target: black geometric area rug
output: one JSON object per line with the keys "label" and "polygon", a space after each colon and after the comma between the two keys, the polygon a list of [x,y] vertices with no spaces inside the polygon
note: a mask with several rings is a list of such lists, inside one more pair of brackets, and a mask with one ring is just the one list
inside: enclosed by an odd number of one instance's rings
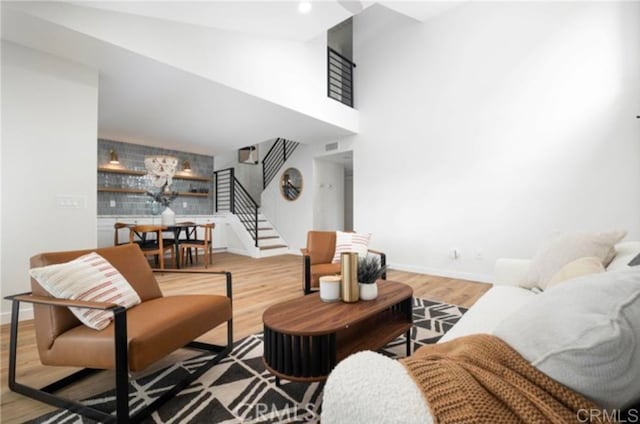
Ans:
{"label": "black geometric area rug", "polygon": [[[322,397],[323,383],[298,383],[282,380],[280,387],[276,387],[274,377],[266,370],[262,361],[263,345],[262,332],[247,337],[235,343],[231,354],[203,375],[144,421],[148,423],[319,423]],[[414,325],[411,334],[414,350],[423,345],[435,343],[457,322],[467,309],[459,306],[423,299],[416,298],[413,305]],[[203,355],[174,364],[165,369],[131,382],[130,389],[130,407],[133,414],[167,390],[185,373],[192,373],[211,356]],[[31,423],[74,424],[96,423],[96,422],[65,410],[58,410],[35,419]],[[83,403],[110,413],[115,411],[115,392],[111,391],[86,399]],[[384,347],[380,352],[390,357],[402,357],[405,353],[405,337],[400,337]]]}

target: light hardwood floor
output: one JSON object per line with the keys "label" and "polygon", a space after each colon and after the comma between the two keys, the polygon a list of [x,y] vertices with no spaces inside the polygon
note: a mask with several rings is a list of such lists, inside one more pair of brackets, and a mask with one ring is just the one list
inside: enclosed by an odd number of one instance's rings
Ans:
{"label": "light hardwood floor", "polygon": [[[212,269],[231,271],[233,275],[234,339],[239,339],[262,330],[262,312],[272,304],[302,296],[301,282],[302,274],[301,257],[288,255],[257,259],[225,253],[214,254]],[[490,286],[486,284],[391,270],[388,274],[388,279],[406,283],[414,289],[414,296],[455,304],[466,307],[471,306]],[[40,387],[71,372],[71,368],[45,367],[39,363],[32,320],[20,324],[19,335],[17,380],[26,384]],[[20,423],[48,412],[54,408],[9,391],[7,385],[7,371],[9,330],[5,324],[1,329],[2,383],[1,388],[0,419],[1,423]],[[180,275],[168,273],[157,277],[164,295],[196,293],[224,294],[225,281],[223,277],[200,275]],[[108,390],[114,386],[113,372],[102,372],[62,392],[72,397],[82,398]],[[205,335],[202,339],[221,344],[225,342],[225,331],[221,328]],[[173,361],[185,355],[185,352],[178,352],[164,362]]]}

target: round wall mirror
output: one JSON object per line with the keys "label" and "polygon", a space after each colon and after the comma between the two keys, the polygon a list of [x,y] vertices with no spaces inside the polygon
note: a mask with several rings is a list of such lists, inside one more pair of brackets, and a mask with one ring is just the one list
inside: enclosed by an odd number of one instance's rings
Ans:
{"label": "round wall mirror", "polygon": [[289,168],[284,171],[281,177],[280,182],[280,189],[283,196],[286,200],[292,201],[296,200],[300,196],[303,186],[303,180],[301,172],[295,168]]}

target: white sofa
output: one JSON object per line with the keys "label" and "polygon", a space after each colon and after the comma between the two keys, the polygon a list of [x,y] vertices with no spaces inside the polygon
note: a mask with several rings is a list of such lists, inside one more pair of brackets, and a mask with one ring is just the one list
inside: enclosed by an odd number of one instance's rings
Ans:
{"label": "white sofa", "polygon": [[[334,370],[328,379],[324,390],[322,422],[330,424],[343,423],[433,423],[431,415],[423,400],[420,390],[401,364],[394,360],[372,352],[360,352],[342,361]],[[451,330],[444,335],[438,343],[472,334],[485,333],[493,334],[498,325],[509,316],[525,306],[537,296],[537,292],[520,287],[529,268],[530,260],[516,259],[499,259],[496,263],[494,273],[494,285],[468,311]],[[640,242],[633,241],[616,244],[616,255],[606,271],[621,270],[628,267],[628,263],[640,252]]]}

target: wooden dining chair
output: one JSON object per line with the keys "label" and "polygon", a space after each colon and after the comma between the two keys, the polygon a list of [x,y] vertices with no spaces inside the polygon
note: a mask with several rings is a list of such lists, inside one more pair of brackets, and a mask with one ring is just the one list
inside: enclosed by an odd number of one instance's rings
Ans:
{"label": "wooden dining chair", "polygon": [[119,240],[119,236],[120,230],[133,226],[135,224],[131,224],[120,222],[116,222],[114,225],[114,246],[117,246],[123,244],[128,244],[129,242],[128,240],[124,242],[120,242]]}
{"label": "wooden dining chair", "polygon": [[[198,225],[189,235],[189,240],[180,240],[179,248],[180,252],[179,252],[182,263],[186,263],[187,248],[188,250],[195,249],[196,265],[198,261],[198,249],[203,249],[205,262],[203,263],[206,269],[211,262],[212,258],[212,249],[213,245],[212,234],[215,224],[213,223],[208,223],[206,224]],[[198,227],[204,229],[204,239],[197,239],[197,231]]]}
{"label": "wooden dining chair", "polygon": [[173,265],[175,266],[174,241],[173,239],[163,239],[163,232],[166,231],[166,227],[157,225],[136,225],[129,227],[130,232],[129,237],[130,243],[135,243],[135,238],[140,237],[143,243],[138,243],[145,256],[154,255],[159,263],[159,269],[165,269],[164,258],[165,251],[169,250],[171,254],[171,260]]}

